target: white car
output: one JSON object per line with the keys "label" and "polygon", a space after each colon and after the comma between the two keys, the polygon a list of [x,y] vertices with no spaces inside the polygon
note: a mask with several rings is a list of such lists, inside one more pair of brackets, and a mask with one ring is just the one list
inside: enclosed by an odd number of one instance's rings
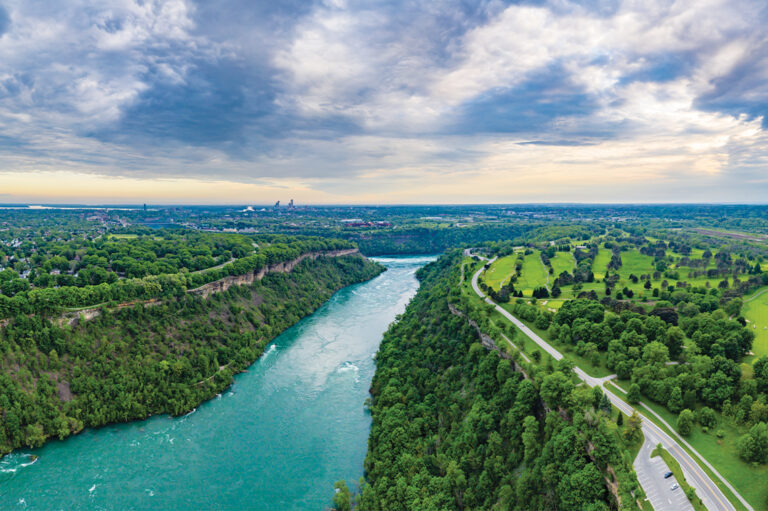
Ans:
{"label": "white car", "polygon": [[674,491],[675,490],[680,487],[679,486],[676,482],[675,484],[673,484],[670,488],[670,490]]}

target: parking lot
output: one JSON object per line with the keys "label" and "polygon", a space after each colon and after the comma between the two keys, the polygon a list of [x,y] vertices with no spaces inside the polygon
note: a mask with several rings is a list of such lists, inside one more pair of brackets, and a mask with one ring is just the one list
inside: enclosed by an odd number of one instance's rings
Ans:
{"label": "parking lot", "polygon": [[679,484],[673,475],[665,480],[664,475],[670,470],[660,456],[651,459],[650,455],[654,447],[652,442],[646,441],[640,451],[634,463],[638,479],[655,511],[664,511],[668,510],[679,511],[693,511],[693,507],[680,487],[674,490],[669,489],[675,484]]}

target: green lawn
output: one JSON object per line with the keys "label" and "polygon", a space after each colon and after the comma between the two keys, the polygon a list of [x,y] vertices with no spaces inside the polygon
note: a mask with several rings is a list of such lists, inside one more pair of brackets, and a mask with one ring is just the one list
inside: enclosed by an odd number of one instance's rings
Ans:
{"label": "green lawn", "polygon": [[498,290],[502,284],[507,282],[509,277],[515,272],[515,267],[516,255],[509,255],[496,260],[484,274],[484,280],[487,285],[492,288]]}
{"label": "green lawn", "polygon": [[606,271],[611,258],[611,251],[603,247],[599,247],[598,253],[593,262],[592,270],[594,274],[596,279],[602,280],[605,276]]}
{"label": "green lawn", "polygon": [[554,277],[556,277],[564,271],[571,273],[575,267],[575,260],[571,252],[557,252],[555,256],[550,260],[554,273]]}
{"label": "green lawn", "polygon": [[755,334],[755,340],[753,346],[753,351],[756,356],[768,355],[768,293],[767,288],[762,288],[752,295],[753,299],[746,297],[743,312],[744,317],[749,321],[748,326]]}
{"label": "green lawn", "polygon": [[655,269],[653,265],[653,258],[642,254],[636,250],[630,250],[632,251],[621,252],[622,265],[619,271],[622,278],[628,278],[631,273],[639,277],[641,274],[652,274]]}
{"label": "green lawn", "polygon": [[525,256],[521,275],[515,284],[516,289],[523,292],[524,296],[531,297],[534,288],[546,286],[547,282],[547,274],[548,268],[544,266],[541,260],[539,251],[535,251],[531,254]]}

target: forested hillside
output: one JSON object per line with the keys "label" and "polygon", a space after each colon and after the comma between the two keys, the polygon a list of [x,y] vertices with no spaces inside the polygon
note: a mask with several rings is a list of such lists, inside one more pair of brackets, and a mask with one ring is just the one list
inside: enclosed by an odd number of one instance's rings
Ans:
{"label": "forested hillside", "polygon": [[140,418],[162,413],[182,414],[218,393],[232,383],[232,378],[259,357],[270,340],[286,328],[313,311],[341,287],[372,278],[382,270],[380,266],[356,255],[303,260],[291,273],[271,272],[251,285],[232,287],[207,299],[187,293],[165,297],[161,302],[111,310],[106,308],[95,319],[68,325],[42,315],[15,314],[0,331],[0,444],[0,452],[5,453],[21,446],[39,446],[49,437],[63,438],[84,428]]}
{"label": "forested hillside", "polygon": [[[151,237],[124,239],[119,245],[105,237],[93,242],[70,241],[70,245],[81,246],[77,261],[71,261],[60,254],[68,254],[66,245],[38,241],[27,246],[20,244],[11,257],[17,260],[17,268],[28,267],[28,276],[23,276],[10,269],[0,271],[0,319],[21,314],[55,314],[67,308],[80,308],[113,302],[162,298],[181,295],[186,291],[229,276],[262,271],[273,265],[288,262],[306,254],[356,248],[352,243],[337,239],[272,235],[250,238],[243,236],[200,235],[186,232],[183,236],[170,236],[161,242]],[[84,262],[85,266],[79,268],[76,279],[71,275],[58,275],[58,281],[45,272],[51,270],[52,261],[73,269]],[[197,261],[194,257],[186,258],[190,253],[211,253],[211,246],[217,246],[218,259]],[[142,275],[141,277],[119,278],[113,270],[129,269],[128,275]],[[95,284],[88,279],[79,281],[81,275],[103,275]],[[37,274],[51,277],[43,280],[44,287],[39,287],[40,278]],[[162,264],[156,263],[160,254],[164,255]],[[198,266],[204,266],[200,271],[188,271]],[[115,246],[122,249],[121,253],[114,252]],[[217,262],[221,263],[216,266],[205,266]],[[30,279],[35,282],[34,287],[29,284]]]}
{"label": "forested hillside", "polygon": [[[386,334],[376,358],[377,368],[371,389],[373,422],[365,464],[366,480],[356,501],[362,510],[565,509],[573,510],[636,509],[641,492],[625,455],[624,437],[636,442],[639,431],[619,437],[617,425],[609,419],[612,413],[599,390],[574,386],[568,364],[539,369],[520,363],[530,378],[515,369],[516,363],[483,345],[468,318],[477,316],[457,291],[459,254],[455,252],[420,270],[421,288],[401,319]],[[338,509],[348,509],[350,496],[344,484],[338,484],[334,502]],[[481,330],[487,326],[478,318]]]}

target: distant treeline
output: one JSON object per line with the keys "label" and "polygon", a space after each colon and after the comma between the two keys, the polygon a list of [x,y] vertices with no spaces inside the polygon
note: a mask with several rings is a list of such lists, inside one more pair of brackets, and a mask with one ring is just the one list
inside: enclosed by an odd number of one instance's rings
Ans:
{"label": "distant treeline", "polygon": [[12,296],[0,295],[0,318],[6,318],[20,314],[31,314],[36,313],[49,314],[58,312],[65,307],[75,308],[92,306],[112,302],[123,302],[135,300],[146,300],[178,295],[186,291],[231,275],[243,275],[251,272],[255,272],[272,265],[292,260],[306,253],[354,248],[355,244],[344,240],[312,237],[295,237],[275,235],[257,239],[263,245],[252,255],[246,256],[220,267],[195,273],[183,273],[152,275],[146,277],[125,279],[109,283],[80,287],[42,288],[19,292]]}

